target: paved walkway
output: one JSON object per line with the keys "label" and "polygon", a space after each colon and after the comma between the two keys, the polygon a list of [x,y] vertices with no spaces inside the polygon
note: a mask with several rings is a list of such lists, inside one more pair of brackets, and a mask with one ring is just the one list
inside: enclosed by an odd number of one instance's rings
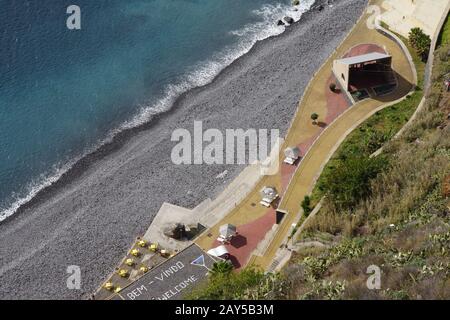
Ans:
{"label": "paved walkway", "polygon": [[449,0],[385,0],[382,7],[387,10],[382,16],[382,20],[389,25],[390,29],[400,34],[406,38],[411,28],[415,27],[419,27],[427,34],[431,37],[433,37],[439,25],[439,19],[449,3]]}
{"label": "paved walkway", "polygon": [[[396,43],[374,30],[367,29],[366,19],[362,19],[353,30],[348,37],[317,73],[304,95],[282,148],[293,146],[299,146],[304,157],[297,168],[283,164],[277,175],[263,177],[254,190],[233,210],[222,220],[196,241],[199,246],[206,250],[218,245],[216,241],[219,226],[225,223],[236,224],[241,235],[247,240],[238,246],[228,245],[236,266],[240,267],[250,263],[254,263],[266,269],[271,263],[281,245],[285,242],[293,224],[300,218],[300,204],[305,195],[310,193],[323,167],[345,137],[357,125],[385,104],[403,97],[411,90],[414,77],[407,58]],[[330,92],[329,85],[333,80],[331,70],[333,60],[349,55],[364,53],[374,49],[386,51],[393,56],[393,69],[397,72],[399,85],[396,91],[388,95],[374,99],[365,100],[351,107],[343,93],[335,94]],[[275,186],[282,198],[279,208],[289,212],[279,225],[275,227],[275,210],[262,207],[259,203],[260,199],[259,190],[264,186]],[[251,255],[261,241],[272,228],[277,228],[274,236],[260,256]],[[320,116],[318,125],[313,125],[310,116],[314,112]],[[280,163],[284,160],[280,154]]]}

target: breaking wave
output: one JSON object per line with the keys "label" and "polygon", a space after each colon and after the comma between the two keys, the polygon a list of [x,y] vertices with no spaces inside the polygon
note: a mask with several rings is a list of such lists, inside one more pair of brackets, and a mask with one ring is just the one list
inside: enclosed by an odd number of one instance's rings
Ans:
{"label": "breaking wave", "polygon": [[140,126],[150,121],[156,115],[169,111],[177,99],[184,93],[194,88],[200,87],[211,83],[218,74],[237,59],[249,52],[252,47],[259,41],[281,34],[285,31],[286,26],[278,26],[276,22],[286,16],[292,17],[296,22],[300,20],[303,14],[309,10],[316,0],[304,0],[300,5],[294,6],[284,4],[272,5],[264,5],[260,9],[252,11],[254,15],[260,18],[259,22],[248,24],[241,29],[230,31],[231,36],[235,36],[237,40],[235,44],[226,48],[212,57],[209,61],[203,62],[191,67],[189,71],[176,82],[167,86],[161,99],[150,105],[142,105],[136,115],[118,127],[110,131],[107,137],[81,155],[63,164],[58,164],[54,166],[50,173],[41,176],[30,183],[22,195],[13,195],[13,201],[7,208],[0,211],[0,222],[11,216],[22,206],[29,202],[41,191],[56,182],[82,158],[98,149],[103,145],[112,141],[117,134],[125,130]]}

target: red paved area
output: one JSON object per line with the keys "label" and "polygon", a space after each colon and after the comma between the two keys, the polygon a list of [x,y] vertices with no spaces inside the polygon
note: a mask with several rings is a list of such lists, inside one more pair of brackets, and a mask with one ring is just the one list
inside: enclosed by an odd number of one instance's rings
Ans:
{"label": "red paved area", "polygon": [[[278,193],[282,194],[286,189],[288,185],[291,178],[296,170],[298,164],[301,160],[300,158],[295,165],[291,165],[283,163],[281,164],[282,186],[282,190]],[[301,155],[304,156],[310,148],[315,140],[319,135],[320,133],[316,135],[315,135],[308,139],[303,141],[296,146],[301,150]]]}
{"label": "red paved area", "polygon": [[325,125],[329,125],[331,123],[348,108],[350,104],[345,95],[342,91],[333,92],[329,89],[330,83],[337,83],[337,82],[334,76],[330,76],[325,88],[326,92],[328,109],[328,112],[325,118],[324,123]]}
{"label": "red paved area", "polygon": [[[238,235],[232,239],[230,244],[225,245],[231,256],[230,260],[231,260],[236,269],[238,269],[245,265],[251,254],[262,240],[263,240],[268,231],[270,231],[276,221],[275,209],[272,208],[267,210],[267,213],[263,216],[247,224],[239,226],[237,228]],[[221,246],[221,243],[216,240],[213,247]]]}
{"label": "red paved area", "polygon": [[[304,156],[310,148],[314,142],[323,130],[348,108],[350,105],[349,101],[346,98],[344,93],[340,92],[332,92],[329,88],[331,83],[336,83],[335,79],[333,75],[331,75],[324,89],[326,93],[327,101],[327,109],[328,111],[323,120],[318,123],[320,130],[317,134],[301,142],[296,146],[301,150],[301,154]],[[282,184],[283,188],[282,193],[286,189],[290,180],[296,169],[296,166],[293,166],[283,163],[281,167],[282,177]]]}
{"label": "red paved area", "polygon": [[377,45],[373,44],[360,44],[350,49],[349,52],[344,55],[343,58],[346,58],[361,55],[370,53],[375,52],[382,53],[386,53],[386,51],[381,47]]}

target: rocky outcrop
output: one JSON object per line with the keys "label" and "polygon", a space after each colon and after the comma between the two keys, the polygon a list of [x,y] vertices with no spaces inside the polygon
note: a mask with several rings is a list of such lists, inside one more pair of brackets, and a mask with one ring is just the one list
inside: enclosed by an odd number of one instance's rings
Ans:
{"label": "rocky outcrop", "polygon": [[295,22],[293,18],[289,16],[287,16],[283,18],[284,22],[288,25],[290,25]]}

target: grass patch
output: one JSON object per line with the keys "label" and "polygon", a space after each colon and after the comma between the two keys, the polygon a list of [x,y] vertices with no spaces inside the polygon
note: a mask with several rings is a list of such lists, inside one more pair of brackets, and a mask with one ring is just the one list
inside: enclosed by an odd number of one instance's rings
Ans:
{"label": "grass patch", "polygon": [[438,46],[445,45],[449,45],[450,43],[450,15],[448,15],[446,21],[440,34],[438,40]]}
{"label": "grass patch", "polygon": [[371,158],[367,156],[361,156],[353,154],[350,156],[346,155],[341,155],[340,162],[334,167],[330,167],[325,173],[322,180],[322,190],[326,190],[328,196],[328,200],[332,202],[338,210],[343,210],[350,209],[362,200],[367,199],[371,192],[370,181],[376,177],[386,166],[387,162],[385,157],[381,157]]}

